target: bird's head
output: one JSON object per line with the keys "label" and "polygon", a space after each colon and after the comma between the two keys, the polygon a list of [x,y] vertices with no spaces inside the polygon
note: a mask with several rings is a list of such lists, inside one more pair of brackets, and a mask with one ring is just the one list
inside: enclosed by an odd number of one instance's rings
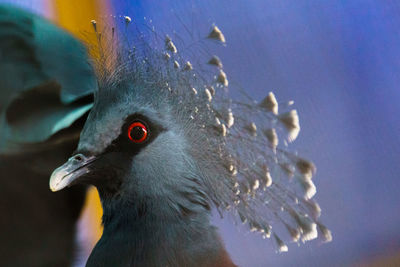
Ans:
{"label": "bird's head", "polygon": [[[218,168],[207,170],[207,166],[213,166],[217,148],[210,147],[213,136],[220,132],[216,129],[204,129],[200,124],[210,112],[207,108],[208,99],[197,96],[185,82],[190,75],[176,71],[173,67],[168,70],[176,72],[175,83],[161,76],[159,71],[136,61],[131,64],[140,64],[146,71],[139,72],[126,68],[116,73],[109,74],[100,83],[100,88],[95,97],[95,102],[81,133],[79,145],[73,156],[63,165],[54,171],[49,184],[52,191],[57,191],[77,183],[84,183],[96,186],[104,204],[114,200],[129,202],[141,213],[145,207],[147,212],[161,214],[160,209],[166,209],[171,215],[185,215],[209,210],[212,199],[211,195],[206,193],[209,179],[216,179],[222,174],[217,172]],[[202,111],[204,118],[200,118],[194,123],[195,117]],[[181,103],[190,103],[196,106],[196,113],[193,106],[185,106]],[[178,91],[188,90],[186,95]]]}
{"label": "bird's head", "polygon": [[181,125],[169,114],[168,110],[161,110],[141,102],[139,96],[127,94],[125,99],[121,99],[123,103],[108,103],[104,105],[97,103],[90,114],[81,135],[79,146],[75,154],[62,166],[53,173],[50,184],[51,190],[56,191],[72,184],[81,182],[95,185],[103,198],[116,196],[133,195],[140,198],[161,196],[165,194],[171,197],[176,193],[177,189],[186,187],[187,179],[195,179],[197,175],[193,160],[188,151],[188,145]]}

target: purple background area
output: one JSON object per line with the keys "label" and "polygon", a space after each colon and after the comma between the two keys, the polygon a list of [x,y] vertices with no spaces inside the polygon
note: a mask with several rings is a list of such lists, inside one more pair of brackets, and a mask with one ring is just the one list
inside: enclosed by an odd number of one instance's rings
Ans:
{"label": "purple background area", "polygon": [[[300,115],[302,129],[294,147],[303,155],[314,160],[318,169],[315,180],[318,190],[316,197],[323,209],[322,220],[333,232],[333,242],[323,245],[316,241],[300,246],[289,244],[289,253],[275,254],[273,244],[234,226],[229,219],[216,221],[231,256],[241,266],[342,266],[367,261],[394,251],[400,252],[400,217],[399,170],[400,99],[400,5],[398,1],[359,0],[345,1],[294,0],[249,0],[235,1],[229,0],[175,1],[171,0],[123,1],[113,0],[112,5],[115,15],[129,15],[136,21],[143,21],[144,16],[151,19],[157,31],[168,33],[176,30],[178,34],[184,31],[183,24],[193,33],[206,35],[211,24],[215,22],[223,31],[228,43],[226,47],[211,46],[224,63],[230,82],[240,84],[256,99],[261,99],[272,89],[279,100],[284,101],[293,99]],[[28,6],[42,13],[32,1],[17,1],[30,2]]]}

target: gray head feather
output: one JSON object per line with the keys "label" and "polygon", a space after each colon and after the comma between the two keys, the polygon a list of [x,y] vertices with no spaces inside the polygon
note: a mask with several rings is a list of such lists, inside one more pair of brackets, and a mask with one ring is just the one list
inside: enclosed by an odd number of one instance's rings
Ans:
{"label": "gray head feather", "polygon": [[[159,135],[153,142],[136,156],[130,170],[134,177],[124,180],[126,190],[135,191],[135,196],[156,198],[162,196],[169,200],[165,204],[179,211],[181,207],[196,209],[198,202],[202,208],[211,204],[222,213],[231,212],[242,222],[249,225],[250,230],[261,233],[264,238],[269,238],[273,232],[280,252],[288,249],[277,234],[283,230],[294,241],[307,241],[317,237],[317,225],[325,240],[330,241],[330,231],[318,221],[320,207],[311,199],[316,191],[312,178],[316,168],[312,163],[287,150],[286,145],[296,138],[300,130],[297,111],[289,108],[292,103],[278,110],[278,103],[272,92],[260,103],[250,98],[241,88],[228,87],[228,74],[209,65],[207,72],[202,65],[190,64],[190,68],[182,69],[176,68],[176,61],[183,67],[187,61],[179,52],[181,48],[168,36],[160,42],[160,37],[151,33],[156,42],[166,44],[161,48],[147,43],[142,33],[135,32],[132,36],[109,40],[107,49],[103,48],[97,67],[99,75],[99,89],[96,93],[95,103],[82,134],[78,150],[100,153],[110,145],[121,133],[121,127],[131,114],[141,114],[167,130]],[[228,94],[233,91],[242,95],[241,99],[231,99]],[[210,58],[204,58],[204,66]],[[190,194],[190,199],[184,199]]]}

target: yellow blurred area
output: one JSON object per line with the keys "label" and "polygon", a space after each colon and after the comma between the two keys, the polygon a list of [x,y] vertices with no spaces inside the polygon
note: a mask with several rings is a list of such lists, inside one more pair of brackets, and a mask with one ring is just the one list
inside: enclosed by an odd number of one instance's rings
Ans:
{"label": "yellow blurred area", "polygon": [[59,25],[73,33],[77,35],[82,31],[92,31],[92,26],[90,21],[94,19],[98,19],[98,14],[102,12],[102,7],[98,3],[98,1],[92,0],[78,1],[80,0],[55,0],[53,3],[54,12],[56,21]]}
{"label": "yellow blurred area", "polygon": [[[98,20],[109,8],[106,1],[84,0],[56,0],[49,3],[53,11],[54,22],[74,35],[78,38],[85,37],[85,41],[92,45],[96,45],[96,34],[86,34],[88,33],[93,33],[93,26],[90,20]],[[102,209],[99,197],[97,191],[93,186],[88,191],[83,211],[80,217],[89,233],[84,234],[92,240],[88,240],[93,247],[98,240],[102,233],[101,219],[102,213]]]}
{"label": "yellow blurred area", "polygon": [[90,187],[87,193],[85,203],[82,214],[80,219],[84,225],[86,231],[85,236],[89,239],[88,241],[90,246],[93,247],[97,242],[101,236],[103,230],[101,224],[102,209],[98,193],[96,188]]}

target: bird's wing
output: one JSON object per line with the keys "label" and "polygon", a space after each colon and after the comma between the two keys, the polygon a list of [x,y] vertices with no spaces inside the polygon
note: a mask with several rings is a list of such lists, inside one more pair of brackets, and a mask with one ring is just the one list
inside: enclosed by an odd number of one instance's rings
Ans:
{"label": "bird's wing", "polygon": [[[34,144],[41,144],[70,126],[85,114],[92,107],[92,94],[97,86],[94,72],[88,59],[86,47],[66,32],[37,16],[17,8],[7,5],[0,5],[0,154],[18,154],[24,152],[28,149],[37,149]],[[51,140],[55,143],[63,139],[59,137],[57,141]]]}

